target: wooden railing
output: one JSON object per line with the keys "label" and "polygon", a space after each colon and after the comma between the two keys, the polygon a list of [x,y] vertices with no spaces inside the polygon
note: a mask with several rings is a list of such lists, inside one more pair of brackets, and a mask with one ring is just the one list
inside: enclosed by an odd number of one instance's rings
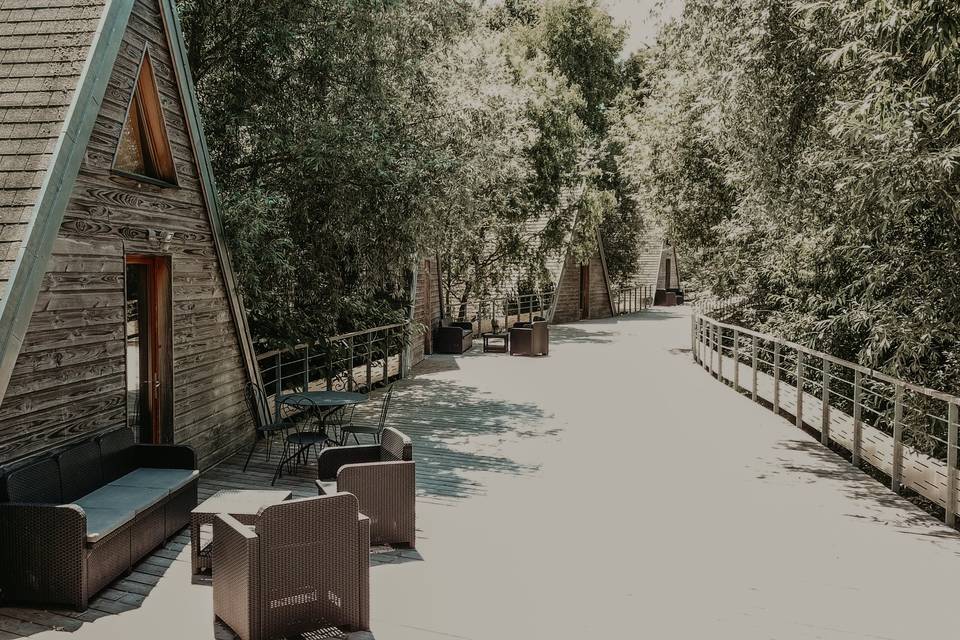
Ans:
{"label": "wooden railing", "polygon": [[653,306],[655,299],[655,288],[649,285],[639,285],[637,286],[620,288],[614,295],[614,310],[617,315],[636,313]]}
{"label": "wooden railing", "polygon": [[478,333],[493,330],[494,327],[503,330],[507,329],[515,323],[522,321],[531,321],[536,317],[546,317],[549,312],[553,299],[552,291],[502,297],[494,297],[458,302],[452,301],[447,305],[445,317],[457,321],[468,321],[474,324],[474,330]]}
{"label": "wooden railing", "polygon": [[958,425],[959,397],[913,384],[784,339],[721,322],[695,309],[692,319],[691,340],[694,360],[719,380],[767,405],[776,413],[791,415],[797,426],[819,431],[822,444],[843,447],[855,465],[868,464],[888,476],[892,490],[908,489],[943,507],[947,525],[954,526],[960,502],[957,489]]}
{"label": "wooden railing", "polygon": [[287,393],[322,390],[369,391],[375,384],[404,376],[404,351],[408,341],[409,323],[398,323],[329,337],[312,344],[301,344],[289,349],[267,351],[257,356],[261,376],[268,399],[273,404],[275,415],[279,417],[277,398]]}

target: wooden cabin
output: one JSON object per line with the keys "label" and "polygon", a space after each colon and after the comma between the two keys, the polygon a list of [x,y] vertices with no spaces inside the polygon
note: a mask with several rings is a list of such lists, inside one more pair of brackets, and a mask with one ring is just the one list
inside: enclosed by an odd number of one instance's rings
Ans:
{"label": "wooden cabin", "polygon": [[606,264],[601,236],[598,231],[590,258],[582,262],[575,257],[568,243],[560,259],[548,262],[547,266],[555,283],[552,305],[547,318],[552,323],[566,323],[589,319],[608,318],[615,314],[613,306],[613,292]]}
{"label": "wooden cabin", "polygon": [[637,273],[626,285],[631,286],[646,286],[654,294],[654,304],[661,305],[667,300],[667,293],[681,294],[683,290],[680,277],[679,264],[675,247],[659,227],[653,226],[642,235],[639,251],[640,256]]}
{"label": "wooden cabin", "polygon": [[442,297],[437,260],[433,258],[425,258],[418,262],[412,281],[410,319],[413,327],[408,362],[411,367],[423,361],[426,355],[432,354],[432,333],[440,325]]}
{"label": "wooden cabin", "polygon": [[223,236],[213,178],[174,0],[33,0],[0,6],[0,175],[0,463],[46,450],[99,431],[127,424],[141,442],[184,443],[194,448],[203,469],[250,442],[253,418],[244,399],[244,384],[257,377],[250,337]]}

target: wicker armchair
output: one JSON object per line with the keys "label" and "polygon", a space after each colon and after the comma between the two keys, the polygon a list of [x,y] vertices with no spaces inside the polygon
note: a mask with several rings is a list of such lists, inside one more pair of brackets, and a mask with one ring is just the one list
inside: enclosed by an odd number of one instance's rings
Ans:
{"label": "wicker armchair", "polygon": [[245,526],[229,515],[219,514],[214,521],[213,556],[213,587],[214,613],[243,640],[268,640],[335,627],[356,631],[369,630],[369,521],[359,510],[356,496],[340,494],[287,501],[262,509],[254,526]]}
{"label": "wicker armchair", "polygon": [[357,496],[361,512],[370,518],[371,544],[394,544],[415,548],[415,464],[412,457],[412,444],[409,438],[395,429],[388,427],[383,430],[380,444],[372,445],[333,447],[324,449],[320,454],[318,463],[319,479],[317,485],[320,493],[348,492]]}
{"label": "wicker armchair", "polygon": [[511,355],[549,355],[549,324],[544,320],[535,320],[531,322],[520,322],[511,327],[509,342]]}

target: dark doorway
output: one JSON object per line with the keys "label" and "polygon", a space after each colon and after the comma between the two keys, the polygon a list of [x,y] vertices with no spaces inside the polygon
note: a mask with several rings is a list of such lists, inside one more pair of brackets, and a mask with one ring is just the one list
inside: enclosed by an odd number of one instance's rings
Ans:
{"label": "dark doorway", "polygon": [[126,256],[126,357],[127,379],[127,423],[134,431],[139,441],[146,443],[173,443],[172,404],[172,339],[170,269],[169,256]]}
{"label": "dark doorway", "polygon": [[588,319],[590,316],[590,264],[582,264],[580,268],[580,319]]}
{"label": "dark doorway", "polygon": [[665,286],[664,288],[668,290],[672,288],[672,278],[671,259],[667,258],[665,262],[665,267],[666,271],[665,276]]}

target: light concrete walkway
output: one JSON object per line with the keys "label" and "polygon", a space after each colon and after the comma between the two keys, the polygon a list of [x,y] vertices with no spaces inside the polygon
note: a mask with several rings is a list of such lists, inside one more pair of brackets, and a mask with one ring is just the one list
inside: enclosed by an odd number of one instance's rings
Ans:
{"label": "light concrete walkway", "polygon": [[[960,537],[829,452],[793,426],[720,384],[690,360],[687,312],[658,310],[633,317],[553,328],[549,358],[520,358],[475,352],[459,358],[434,357],[397,390],[391,421],[415,438],[418,467],[418,553],[381,554],[372,570],[373,629],[378,640],[551,640],[599,638],[732,639],[894,638],[908,640],[953,637]],[[189,549],[181,542],[150,560],[160,579],[126,610],[120,590],[101,597],[118,597],[116,614],[102,601],[95,621],[83,624],[70,638],[226,638],[232,635],[213,623],[210,587],[189,585]],[[0,618],[36,620],[3,633],[39,637],[58,622],[0,609]],[[214,469],[201,488],[208,491],[239,472]],[[268,479],[272,467],[265,465],[257,473]],[[309,474],[296,481],[309,491]]]}
{"label": "light concrete walkway", "polygon": [[829,452],[793,426],[718,383],[690,360],[688,315],[680,310],[555,328],[550,358],[526,359],[478,354],[456,359],[457,369],[424,376],[507,407],[530,406],[530,417],[514,417],[512,429],[468,437],[453,445],[468,451],[486,450],[534,473],[481,472],[471,477],[485,492],[448,505],[421,504],[419,515],[421,561],[377,567],[373,573],[374,629],[378,639],[728,638],[732,639],[899,638],[907,640],[953,636],[960,537]]}

